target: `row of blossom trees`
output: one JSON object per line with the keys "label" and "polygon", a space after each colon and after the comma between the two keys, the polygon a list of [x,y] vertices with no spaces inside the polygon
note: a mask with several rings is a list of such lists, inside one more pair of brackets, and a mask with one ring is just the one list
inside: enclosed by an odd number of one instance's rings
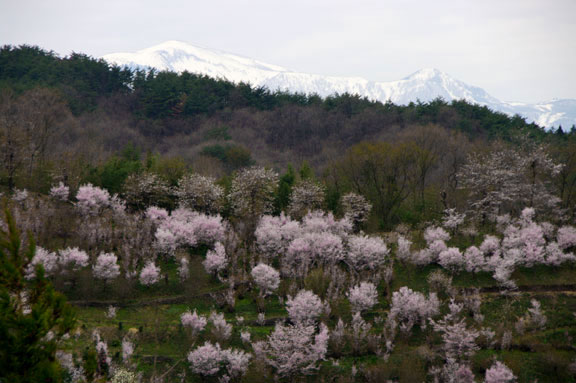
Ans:
{"label": "row of blossom trees", "polygon": [[[400,260],[418,265],[424,265],[435,263],[452,272],[466,271],[471,272],[490,272],[496,280],[505,286],[514,287],[514,283],[510,278],[515,269],[519,267],[532,267],[539,265],[559,266],[565,263],[576,261],[576,257],[572,252],[576,247],[576,227],[566,225],[557,227],[548,222],[536,222],[534,208],[525,208],[517,219],[513,219],[508,215],[496,217],[498,235],[486,235],[479,246],[471,246],[462,251],[456,247],[449,247],[446,242],[450,240],[451,236],[444,228],[432,226],[427,228],[424,233],[424,238],[427,246],[423,249],[412,251],[411,247],[412,243],[403,236],[398,236],[397,247],[397,256]],[[444,220],[450,224],[454,220]]]}

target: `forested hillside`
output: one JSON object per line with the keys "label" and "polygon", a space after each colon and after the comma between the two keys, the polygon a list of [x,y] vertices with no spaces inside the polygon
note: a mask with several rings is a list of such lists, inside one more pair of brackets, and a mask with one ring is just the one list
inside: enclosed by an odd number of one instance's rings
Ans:
{"label": "forested hillside", "polygon": [[0,203],[6,208],[0,219],[0,381],[18,382],[324,382],[362,382],[519,383],[576,382],[576,226],[576,130],[552,132],[465,102],[416,103],[405,106],[376,103],[347,94],[327,98],[273,92],[191,74],[130,72],[80,54],[62,58],[36,47],[5,47],[0,50]]}
{"label": "forested hillside", "polygon": [[[188,169],[219,177],[229,176],[234,170],[253,164],[268,166],[285,173],[290,163],[297,168],[304,164],[326,183],[332,196],[358,187],[335,174],[352,152],[368,146],[351,147],[362,142],[387,143],[395,150],[377,161],[392,162],[409,153],[410,160],[403,161],[404,171],[411,173],[400,202],[405,206],[404,217],[416,222],[423,216],[425,207],[437,207],[435,213],[441,212],[440,204],[457,205],[455,173],[471,152],[488,150],[494,145],[508,145],[519,150],[529,141],[547,145],[547,151],[559,161],[568,163],[563,178],[557,186],[566,207],[572,208],[573,156],[576,133],[548,132],[518,117],[512,118],[463,101],[448,103],[438,100],[401,106],[374,102],[347,94],[322,99],[313,95],[274,93],[267,90],[186,73],[131,72],[78,53],[63,58],[37,47],[24,46],[16,47],[5,46],[0,51],[0,75],[2,127],[4,165],[0,174],[0,183],[9,188],[18,187],[45,192],[53,182],[65,181],[75,186],[88,181],[118,193],[128,174],[150,170],[159,173],[172,184]],[[10,134],[19,135],[10,141]]]}

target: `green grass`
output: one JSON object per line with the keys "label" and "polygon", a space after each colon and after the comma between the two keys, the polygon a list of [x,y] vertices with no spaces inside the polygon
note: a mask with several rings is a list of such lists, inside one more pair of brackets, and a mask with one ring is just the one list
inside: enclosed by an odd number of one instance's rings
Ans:
{"label": "green grass", "polygon": [[[154,354],[162,357],[157,366],[159,371],[164,371],[176,361],[184,358],[193,347],[214,339],[210,332],[210,326],[194,340],[180,324],[180,315],[189,309],[196,309],[199,314],[208,316],[212,310],[224,312],[227,321],[234,324],[233,336],[222,346],[247,349],[240,339],[240,331],[250,331],[253,341],[264,340],[273,330],[273,326],[260,326],[256,324],[259,308],[256,292],[242,286],[233,309],[219,306],[210,294],[226,291],[226,286],[216,279],[206,274],[202,266],[202,253],[191,256],[191,275],[188,281],[181,283],[177,279],[175,262],[169,261],[163,264],[161,269],[169,275],[168,284],[162,282],[156,287],[125,286],[119,281],[100,292],[82,300],[103,300],[120,303],[116,318],[110,319],[105,316],[106,307],[78,306],[76,311],[82,333],[67,342],[66,348],[78,354],[92,344],[91,331],[97,328],[109,344],[110,353],[119,363],[122,338],[135,331],[133,338],[137,346],[135,358],[141,372],[150,373]],[[539,300],[549,321],[544,329],[528,328],[524,334],[515,334],[509,351],[482,349],[472,358],[472,367],[478,379],[495,360],[501,360],[514,370],[520,382],[575,382],[574,377],[560,370],[576,359],[576,293],[544,292],[520,292],[511,294],[483,293],[482,313],[485,318],[481,326],[493,328],[500,340],[504,329],[513,330],[517,319],[526,314],[532,298]],[[431,365],[439,365],[441,338],[428,326],[425,330],[416,325],[409,335],[399,334],[395,343],[395,348],[387,361],[371,353],[354,355],[349,347],[339,356],[337,365],[325,360],[317,374],[301,381],[335,381],[339,382],[397,380],[401,382],[424,381],[431,378],[427,373]],[[545,267],[517,270],[513,276],[519,286],[573,284],[576,280],[576,267],[551,268]],[[421,268],[395,263],[391,292],[405,286],[424,293],[429,291],[427,276],[440,267],[433,265]],[[488,273],[460,273],[452,276],[454,286],[467,288],[498,286]],[[352,318],[348,301],[343,298],[331,303],[332,311],[326,322],[332,329],[340,317],[347,321]],[[276,295],[265,299],[266,319],[284,320],[287,316],[285,306]],[[372,321],[379,316],[385,317],[389,308],[390,296],[386,296],[383,282],[379,287],[380,303],[364,315],[365,320]],[[242,381],[247,382],[260,378],[273,379],[253,366]],[[182,297],[177,304],[152,304],[154,299]],[[374,325],[372,334],[380,334],[383,327]],[[352,365],[360,370],[354,381],[352,376]],[[236,316],[244,317],[244,325],[238,326]],[[190,382],[199,381],[196,377],[188,377]],[[315,286],[322,288],[321,275],[319,281]],[[432,360],[426,359],[427,353],[434,356]],[[448,310],[444,304],[443,313]],[[78,297],[78,292],[71,294]]]}

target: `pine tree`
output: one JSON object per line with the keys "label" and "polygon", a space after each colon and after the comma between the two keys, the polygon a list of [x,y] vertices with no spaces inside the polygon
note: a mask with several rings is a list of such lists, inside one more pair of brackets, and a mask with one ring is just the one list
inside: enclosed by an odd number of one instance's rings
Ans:
{"label": "pine tree", "polygon": [[27,246],[23,244],[18,230],[10,212],[6,209],[5,216],[7,230],[0,230],[0,381],[16,383],[25,382],[58,382],[62,379],[60,367],[55,357],[57,345],[61,337],[72,329],[74,322],[74,315],[64,296],[56,292],[51,284],[45,276],[43,267],[38,265],[33,279],[25,279],[25,271],[35,253],[34,241],[29,240]]}

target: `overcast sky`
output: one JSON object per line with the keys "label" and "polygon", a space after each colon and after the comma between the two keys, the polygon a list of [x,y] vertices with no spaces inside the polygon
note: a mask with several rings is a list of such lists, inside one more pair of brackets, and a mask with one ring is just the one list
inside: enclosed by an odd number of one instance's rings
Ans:
{"label": "overcast sky", "polygon": [[0,44],[33,44],[66,55],[73,51],[99,56],[109,53],[139,50],[169,40],[177,40],[234,53],[303,72],[343,76],[357,76],[378,81],[398,80],[422,68],[435,67],[471,85],[482,87],[495,97],[505,101],[535,102],[556,98],[576,98],[576,0],[356,0],[352,1],[326,0],[267,0],[141,1],[23,0],[0,0]]}

